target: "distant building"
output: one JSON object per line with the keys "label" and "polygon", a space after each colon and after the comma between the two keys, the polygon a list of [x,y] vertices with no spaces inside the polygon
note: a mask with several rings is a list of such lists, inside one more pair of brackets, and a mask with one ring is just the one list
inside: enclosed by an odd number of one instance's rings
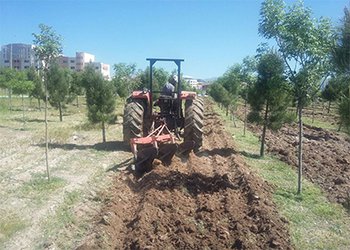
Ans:
{"label": "distant building", "polygon": [[70,69],[71,70],[76,71],[76,59],[75,57],[59,56],[58,59],[58,64],[63,67],[66,68]]}
{"label": "distant building", "polygon": [[[24,70],[31,67],[35,67],[38,68],[39,64],[39,60],[36,58],[34,50],[35,45],[28,44],[16,43],[1,46],[0,63],[0,67],[6,67],[15,69],[20,70]],[[99,62],[95,62],[95,56],[91,54],[84,52],[76,52],[75,57],[70,57],[62,55],[58,57],[57,61],[60,66],[67,68],[71,70],[79,72],[84,70],[87,65],[92,65],[96,72],[101,73],[106,80],[111,80],[110,71],[110,65],[103,63]]]}
{"label": "distant building", "polygon": [[201,79],[198,79],[191,76],[183,76],[184,80],[192,87],[196,89],[201,90],[203,89],[203,86],[207,86],[208,85],[207,82]]}
{"label": "distant building", "polygon": [[86,65],[86,64],[90,63],[95,62],[95,56],[91,54],[84,52],[76,52],[76,71],[83,71]]}
{"label": "distant building", "polygon": [[22,70],[32,67],[36,67],[38,66],[38,62],[36,59],[34,51],[34,45],[18,43],[12,43],[14,44],[10,44],[1,46],[0,65],[0,67],[6,67],[15,69]]}
{"label": "distant building", "polygon": [[85,65],[91,65],[95,71],[101,73],[104,78],[104,79],[109,80],[111,79],[110,74],[110,66],[109,64],[105,64],[100,62],[92,62],[88,64]]}
{"label": "distant building", "polygon": [[89,65],[93,67],[95,71],[101,73],[104,78],[104,79],[109,80],[111,79],[110,72],[110,65],[108,64],[103,63],[99,62],[95,62],[95,55],[84,52],[76,52],[76,56],[74,57],[63,56],[63,55],[58,58],[58,62],[60,66],[79,72],[84,70],[86,66],[90,66]]}

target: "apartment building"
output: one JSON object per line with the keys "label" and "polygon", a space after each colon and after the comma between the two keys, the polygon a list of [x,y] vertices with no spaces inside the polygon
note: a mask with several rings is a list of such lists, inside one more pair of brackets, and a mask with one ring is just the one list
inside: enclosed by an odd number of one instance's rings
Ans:
{"label": "apartment building", "polygon": [[38,61],[36,59],[34,51],[34,45],[18,43],[12,43],[14,44],[10,44],[1,46],[0,63],[0,67],[8,67],[20,70],[23,70],[29,68],[33,66],[35,67],[38,65]]}
{"label": "apartment building", "polygon": [[84,52],[76,52],[76,56],[74,57],[60,56],[58,59],[58,63],[63,67],[65,67],[78,72],[83,71],[85,67],[90,66],[92,66],[95,70],[95,71],[100,73],[103,75],[104,79],[109,80],[111,79],[110,72],[110,66],[111,65],[100,62],[95,62],[95,56],[91,54]]}
{"label": "apartment building", "polygon": [[86,65],[90,63],[95,62],[95,56],[91,54],[84,52],[76,52],[76,71],[83,71]]}
{"label": "apartment building", "polygon": [[[7,67],[19,70],[23,70],[32,67],[39,67],[39,62],[36,58],[34,51],[34,45],[28,44],[16,43],[1,46],[0,63],[0,67]],[[106,80],[111,80],[110,69],[110,65],[100,62],[95,62],[95,55],[84,52],[76,52],[75,57],[71,57],[62,55],[58,57],[58,64],[62,66],[71,70],[79,72],[84,70],[87,65],[92,65],[96,72],[101,73]]]}
{"label": "apartment building", "polygon": [[58,59],[58,64],[65,68],[67,68],[74,71],[76,70],[76,59],[75,57],[59,56]]}
{"label": "apartment building", "polygon": [[110,66],[109,64],[105,64],[100,62],[92,62],[85,65],[91,65],[96,72],[100,72],[104,78],[104,79],[109,80],[111,79],[110,74]]}

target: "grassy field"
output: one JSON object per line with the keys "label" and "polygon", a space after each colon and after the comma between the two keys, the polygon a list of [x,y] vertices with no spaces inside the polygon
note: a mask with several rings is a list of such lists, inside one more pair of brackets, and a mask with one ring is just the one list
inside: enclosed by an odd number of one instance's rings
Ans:
{"label": "grassy field", "polygon": [[297,195],[297,172],[291,167],[272,156],[268,155],[263,158],[259,158],[260,143],[258,137],[249,131],[243,137],[243,123],[240,121],[236,121],[237,128],[226,116],[223,111],[218,108],[215,110],[220,113],[226,124],[227,131],[232,134],[235,143],[243,158],[247,164],[265,180],[274,185],[274,201],[277,205],[281,214],[289,221],[289,227],[295,249],[350,249],[350,220],[349,215],[341,205],[335,204],[329,202],[319,188],[308,181],[303,179],[303,191],[302,195]]}
{"label": "grassy field", "polygon": [[115,124],[109,124],[107,130],[107,144],[102,144],[102,132],[99,125],[91,125],[87,120],[84,98],[80,97],[80,106],[70,104],[64,111],[63,122],[59,121],[59,112],[51,107],[48,111],[49,129],[49,164],[52,178],[49,183],[46,176],[44,128],[44,110],[39,111],[37,100],[24,99],[24,111],[23,113],[21,98],[13,96],[11,102],[12,110],[9,110],[9,99],[5,97],[0,98],[0,197],[1,201],[0,210],[0,249],[39,249],[48,248],[71,249],[77,247],[81,238],[93,225],[92,220],[102,202],[99,193],[107,187],[116,172],[112,171],[118,168],[119,164],[132,157],[129,151],[122,142],[122,133],[121,128],[123,103],[119,99],[116,111],[117,119]]}

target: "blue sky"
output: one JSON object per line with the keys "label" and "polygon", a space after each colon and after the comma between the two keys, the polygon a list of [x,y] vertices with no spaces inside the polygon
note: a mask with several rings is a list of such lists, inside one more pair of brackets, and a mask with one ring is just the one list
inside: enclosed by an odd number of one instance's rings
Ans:
{"label": "blue sky", "polygon": [[[128,0],[95,0],[63,0],[59,1],[51,0],[0,0],[0,45],[17,42],[22,43],[32,43],[33,39],[32,33],[39,33],[38,24],[43,23],[53,27],[55,31],[63,37],[63,53],[68,56],[74,56],[76,51],[84,51],[95,55],[96,60],[112,65],[120,62],[137,64],[137,68],[143,69],[149,64],[145,59],[149,57],[174,58],[180,58],[185,60],[182,66],[183,74],[201,78],[207,78],[221,76],[227,69],[235,63],[240,63],[245,56],[254,55],[258,45],[265,40],[258,35],[259,10],[262,0]],[[305,0],[305,5],[311,8],[316,18],[322,16],[330,18],[334,24],[339,24],[339,20],[343,17],[343,9],[350,4],[350,0]],[[167,63],[157,63],[155,67],[162,67],[170,71],[175,68],[175,64]],[[295,2],[290,0],[287,4]]]}

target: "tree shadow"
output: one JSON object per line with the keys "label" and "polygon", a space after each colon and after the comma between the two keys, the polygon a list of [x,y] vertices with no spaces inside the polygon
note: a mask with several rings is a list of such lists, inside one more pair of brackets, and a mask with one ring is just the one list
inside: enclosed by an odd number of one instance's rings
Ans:
{"label": "tree shadow", "polygon": [[211,194],[219,192],[220,190],[233,189],[237,189],[237,186],[232,183],[229,179],[227,174],[222,175],[216,174],[213,176],[207,176],[200,173],[191,173],[189,174],[176,171],[170,171],[165,175],[161,175],[157,173],[152,171],[141,178],[135,182],[130,179],[127,180],[127,183],[131,189],[135,192],[140,192],[144,193],[152,189],[156,189],[160,191],[171,190],[178,190],[187,193],[193,197],[197,196],[204,193],[207,194]]}
{"label": "tree shadow", "polygon": [[240,151],[239,153],[244,156],[248,158],[255,159],[261,159],[262,157],[258,154],[251,153],[244,151]]}
{"label": "tree shadow", "polygon": [[[25,119],[25,122],[28,123],[43,123],[46,121],[43,119],[39,119],[35,118],[37,119]],[[14,118],[10,120],[18,122],[23,122],[23,118]],[[53,122],[53,120],[48,120],[48,122]]]}
{"label": "tree shadow", "polygon": [[[128,146],[122,141],[108,141],[110,142],[102,143],[98,143],[91,145],[80,145],[72,143],[61,144],[59,143],[49,143],[49,148],[54,149],[73,150],[84,150],[93,149],[99,151],[109,151],[107,152],[118,151],[129,152],[130,150]],[[47,146],[46,145],[45,143],[40,143],[42,144],[36,144],[36,146],[43,147]]]}
{"label": "tree shadow", "polygon": [[132,157],[128,159],[107,169],[106,172],[111,172],[109,171],[117,172],[124,168],[128,170],[130,172],[132,172],[131,165],[133,162],[133,157]]}

